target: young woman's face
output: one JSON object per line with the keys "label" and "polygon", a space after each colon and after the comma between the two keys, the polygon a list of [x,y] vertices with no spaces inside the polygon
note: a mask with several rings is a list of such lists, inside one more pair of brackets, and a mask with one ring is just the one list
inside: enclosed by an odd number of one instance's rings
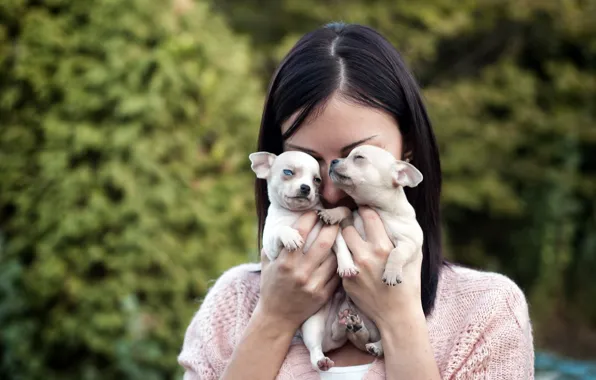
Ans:
{"label": "young woman's face", "polygon": [[[396,122],[391,115],[378,109],[357,104],[338,96],[334,95],[327,103],[324,109],[311,120],[306,120],[292,136],[285,141],[283,150],[298,150],[306,152],[316,158],[321,166],[322,184],[320,192],[323,206],[327,208],[342,206],[355,207],[353,200],[342,191],[336,188],[329,179],[328,172],[329,165],[332,159],[346,157],[353,148],[359,145],[366,144],[375,145],[388,151],[398,158],[402,158],[402,137]],[[293,121],[295,115],[282,125],[282,134],[288,129]]]}

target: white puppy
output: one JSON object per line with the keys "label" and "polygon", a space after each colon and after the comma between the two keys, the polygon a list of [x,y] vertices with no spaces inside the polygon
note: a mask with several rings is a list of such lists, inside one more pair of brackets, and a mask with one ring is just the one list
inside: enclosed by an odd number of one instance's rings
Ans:
{"label": "white puppy", "polygon": [[[406,186],[415,187],[422,181],[423,175],[414,166],[406,162],[395,159],[392,154],[381,148],[369,145],[362,145],[352,150],[347,158],[333,160],[329,170],[330,178],[336,186],[350,195],[359,206],[369,206],[377,212],[384,224],[387,234],[394,246],[390,253],[385,266],[382,281],[388,285],[395,286],[403,281],[402,271],[404,266],[414,260],[418,255],[422,255],[423,232],[416,219],[415,210],[408,201],[403,188]],[[365,316],[356,312],[355,306],[347,303],[348,309],[339,313],[337,323],[346,326],[348,337],[357,347],[363,348],[375,356],[380,356],[383,352],[379,334],[375,325]],[[363,222],[359,214],[344,207],[320,211],[324,220],[331,223],[338,223],[352,216],[355,227],[364,240],[366,240]]]}
{"label": "white puppy", "polygon": [[[251,167],[258,178],[267,180],[268,195],[270,202],[263,232],[263,249],[270,260],[276,259],[283,248],[292,251],[302,248],[303,253],[307,251],[318,234],[324,222],[319,221],[309,234],[305,241],[293,225],[304,212],[311,210],[322,210],[318,192],[321,181],[319,164],[313,157],[303,152],[289,151],[278,155],[265,152],[258,152],[250,154]],[[303,323],[300,330],[304,342],[310,353],[311,363],[315,369],[326,371],[334,365],[333,361],[326,357],[323,353],[341,346],[346,342],[345,328],[339,329],[336,323],[334,337],[329,334],[341,303],[345,298],[343,291],[339,291],[328,303]],[[354,276],[358,274],[350,252],[340,232],[337,236],[333,248],[338,260],[338,274],[343,277]]]}

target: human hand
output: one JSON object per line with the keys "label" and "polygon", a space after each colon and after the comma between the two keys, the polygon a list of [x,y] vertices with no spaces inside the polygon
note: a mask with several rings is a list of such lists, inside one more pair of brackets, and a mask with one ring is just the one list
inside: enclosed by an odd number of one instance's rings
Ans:
{"label": "human hand", "polygon": [[369,208],[361,207],[358,211],[363,220],[367,241],[363,240],[355,228],[350,226],[343,229],[342,233],[348,247],[352,253],[355,264],[360,271],[357,276],[343,279],[343,286],[349,296],[360,310],[378,325],[391,319],[398,315],[406,315],[409,310],[418,314],[422,312],[421,295],[421,274],[422,254],[417,254],[415,259],[403,267],[403,282],[395,286],[389,286],[382,281],[383,274],[389,253],[394,247],[386,232],[383,222],[375,211]]}
{"label": "human hand", "polygon": [[[338,225],[323,226],[318,236],[305,254],[302,248],[291,252],[283,249],[275,260],[270,261],[262,251],[261,256],[262,267],[261,278],[261,291],[258,309],[272,320],[296,329],[309,317],[322,307],[333,294],[339,284],[340,279],[336,272],[337,268],[337,260],[331,249],[334,243],[338,230]],[[315,212],[308,212],[299,218],[293,227],[297,229],[304,241],[319,219]]]}

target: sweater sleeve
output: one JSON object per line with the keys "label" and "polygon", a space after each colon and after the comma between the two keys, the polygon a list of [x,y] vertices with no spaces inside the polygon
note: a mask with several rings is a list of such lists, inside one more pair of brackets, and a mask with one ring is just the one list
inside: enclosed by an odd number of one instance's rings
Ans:
{"label": "sweater sleeve", "polygon": [[534,357],[533,338],[527,303],[523,293],[515,284],[511,284],[492,300],[493,311],[484,329],[475,343],[469,355],[451,378],[456,379],[498,379],[525,380],[534,378]]}
{"label": "sweater sleeve", "polygon": [[247,270],[241,266],[229,270],[220,277],[208,292],[186,331],[182,348],[177,361],[184,369],[184,380],[215,380],[221,377],[230,359],[237,340],[237,334],[242,317],[250,314],[251,297],[247,292]]}

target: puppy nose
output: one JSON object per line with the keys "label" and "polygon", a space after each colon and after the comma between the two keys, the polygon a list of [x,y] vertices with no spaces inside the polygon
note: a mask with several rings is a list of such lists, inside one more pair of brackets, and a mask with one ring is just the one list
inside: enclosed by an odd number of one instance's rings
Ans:
{"label": "puppy nose", "polygon": [[306,185],[307,184],[303,184],[300,186],[300,190],[303,195],[308,195],[310,192],[310,186]]}
{"label": "puppy nose", "polygon": [[339,163],[340,160],[339,159],[335,159],[331,161],[330,166],[332,167],[338,163]]}

